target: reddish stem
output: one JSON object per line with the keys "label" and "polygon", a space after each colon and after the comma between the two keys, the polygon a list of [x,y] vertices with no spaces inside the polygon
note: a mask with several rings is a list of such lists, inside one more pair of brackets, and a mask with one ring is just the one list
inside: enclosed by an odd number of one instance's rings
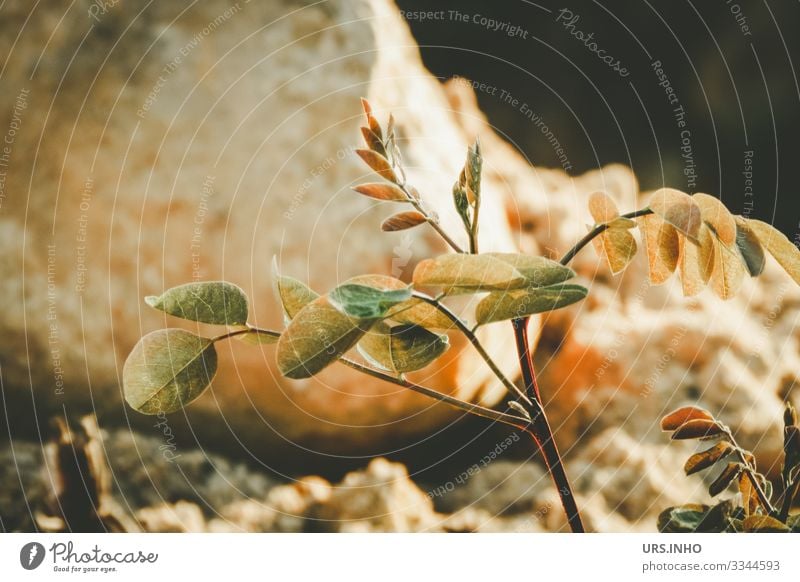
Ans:
{"label": "reddish stem", "polygon": [[525,384],[525,392],[534,403],[531,424],[526,429],[538,446],[558,493],[563,508],[566,514],[568,522],[573,533],[581,533],[585,531],[570,483],[565,471],[549,422],[542,406],[528,339],[527,330],[529,317],[512,320],[514,329],[520,366]]}

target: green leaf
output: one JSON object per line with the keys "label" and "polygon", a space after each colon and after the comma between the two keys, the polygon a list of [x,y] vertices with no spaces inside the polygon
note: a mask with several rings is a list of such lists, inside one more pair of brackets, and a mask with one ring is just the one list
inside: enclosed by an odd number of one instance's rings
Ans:
{"label": "green leaf", "polygon": [[475,291],[480,290],[496,290],[517,289],[525,286],[526,280],[524,276],[508,262],[488,255],[448,254],[431,259],[426,259],[419,263],[415,269],[413,276],[414,284],[422,286],[437,286],[449,288],[456,287],[462,289]]}
{"label": "green leaf", "polygon": [[558,262],[539,256],[516,253],[500,253],[492,252],[481,255],[498,259],[510,265],[518,271],[526,280],[525,287],[544,287],[558,284],[575,277],[575,272],[570,268]]}
{"label": "green leaf", "polygon": [[661,188],[654,193],[651,199],[649,207],[656,214],[668,222],[693,241],[697,242],[699,229],[702,223],[702,214],[700,208],[690,195],[671,188]]}
{"label": "green leaf", "polygon": [[728,442],[722,441],[705,451],[692,455],[685,464],[684,469],[687,476],[699,472],[712,466],[717,462],[735,450]]}
{"label": "green leaf", "polygon": [[348,317],[332,306],[327,297],[322,296],[302,308],[295,316],[281,335],[277,347],[277,359],[279,369],[282,375],[288,378],[298,379],[311,377],[344,355],[344,353],[354,346],[377,320],[366,320]]}
{"label": "green leaf", "polygon": [[752,219],[747,219],[747,224],[755,235],[761,244],[778,262],[796,283],[800,284],[800,250],[782,233],[770,225],[764,222]]}
{"label": "green leaf", "polygon": [[764,515],[751,515],[744,519],[743,528],[745,532],[772,533],[784,533],[790,531],[790,527],[778,520],[772,517]]}
{"label": "green leaf", "polygon": [[335,288],[329,295],[330,303],[338,310],[344,314],[356,319],[384,319],[391,308],[411,298],[412,291],[410,287],[393,290],[383,290],[360,284],[346,283]]}
{"label": "green leaf", "polygon": [[735,530],[734,523],[744,517],[742,508],[738,507],[731,499],[726,499],[715,505],[710,508],[703,519],[697,527],[695,531],[698,533],[718,533]]}
{"label": "green leaf", "polygon": [[475,314],[477,323],[481,325],[498,321],[502,321],[555,310],[575,303],[585,298],[588,292],[587,288],[577,285],[562,284],[545,287],[521,290],[492,292],[478,303]]}
{"label": "green leaf", "polygon": [[150,306],[174,316],[193,321],[219,325],[245,325],[248,317],[248,300],[243,290],[237,286],[227,282],[218,281],[214,282],[197,282],[185,284],[168,290],[159,296],[147,296],[144,301]]}
{"label": "green leaf", "polygon": [[[453,328],[453,322],[432,305],[420,299],[413,297],[394,306],[387,312],[386,317],[398,323],[415,324],[430,329],[439,329],[444,330]],[[391,276],[370,274],[353,277],[344,283],[365,285],[382,290],[401,290],[409,288],[408,284]]]}
{"label": "green leaf", "polygon": [[400,325],[392,327],[380,322],[362,338],[358,344],[359,351],[365,358],[378,367],[396,373],[411,372],[425,367],[442,355],[449,347],[449,340],[447,336],[436,334],[416,325]]}
{"label": "green leaf", "polygon": [[283,276],[278,272],[277,261],[273,258],[272,272],[277,294],[282,305],[287,323],[304,307],[319,297],[319,294],[300,281],[291,277]]}
{"label": "green leaf", "polygon": [[123,370],[123,387],[125,399],[132,408],[145,414],[172,413],[195,400],[209,385],[217,370],[217,355],[212,340],[201,337],[181,329],[163,329],[148,334],[139,341],[126,360]]}
{"label": "green leaf", "polygon": [[659,531],[663,533],[690,533],[695,531],[705,517],[706,513],[709,509],[708,505],[688,504],[683,506],[671,507],[665,510],[659,515],[657,526]]}
{"label": "green leaf", "polygon": [[387,317],[398,323],[413,324],[429,329],[440,330],[445,330],[452,329],[455,325],[451,319],[446,316],[434,306],[420,299],[412,297],[411,299],[399,304],[393,308],[387,313]]}

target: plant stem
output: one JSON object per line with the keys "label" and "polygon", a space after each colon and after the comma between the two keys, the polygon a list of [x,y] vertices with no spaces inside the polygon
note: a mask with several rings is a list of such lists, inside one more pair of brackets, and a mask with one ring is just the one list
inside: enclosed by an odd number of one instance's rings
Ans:
{"label": "plant stem", "polygon": [[[376,378],[398,385],[402,386],[471,414],[506,424],[519,429],[525,429],[529,422],[527,419],[504,413],[466,402],[424,386],[413,383],[401,377],[397,377],[347,358],[341,358],[337,361],[351,368]],[[280,332],[248,326],[247,328],[236,330],[211,338],[215,342],[250,333],[257,333],[277,338],[281,336]]]}
{"label": "plant stem", "polygon": [[339,358],[340,362],[349,367],[376,378],[405,387],[471,414],[509,425],[524,430],[529,421],[524,418],[500,412],[477,405],[465,402],[445,394],[409,381],[404,378],[390,375],[376,369],[346,358]]}
{"label": "plant stem", "polygon": [[[560,263],[565,266],[588,244],[596,237],[608,229],[608,223],[602,223],[597,225],[587,234],[561,258]],[[652,210],[646,208],[621,215],[622,218],[627,218],[632,219],[641,216],[652,214]]]}
{"label": "plant stem", "polygon": [[396,185],[401,188],[406,195],[409,201],[416,210],[425,216],[427,222],[452,249],[458,253],[464,254],[465,252],[445,231],[438,222],[438,219],[430,215],[417,197],[413,195],[404,182],[402,183],[397,183]]}
{"label": "plant stem", "polygon": [[777,512],[757,480],[753,470],[744,454],[744,451],[740,448],[733,435],[729,427],[725,426],[723,428],[725,436],[734,447],[736,454],[743,466],[743,471],[747,476],[751,483],[763,508],[767,511],[769,515],[773,517],[777,516]]}
{"label": "plant stem", "polygon": [[526,393],[531,397],[535,405],[532,423],[527,430],[538,446],[558,493],[563,508],[567,516],[568,522],[573,533],[581,533],[585,531],[570,483],[563,466],[563,462],[553,437],[553,433],[541,402],[527,334],[528,317],[517,319],[512,321],[516,340],[520,366],[525,384]]}
{"label": "plant stem", "polygon": [[780,520],[785,523],[788,518],[791,508],[793,500],[800,494],[800,480],[793,483],[787,483],[787,487],[784,494],[781,510],[779,516]]}
{"label": "plant stem", "polygon": [[532,401],[512,382],[506,377],[486,351],[472,330],[454,313],[437,299],[420,292],[414,291],[411,295],[433,306],[454,323],[457,328],[469,341],[492,371],[501,382],[511,395],[518,399],[529,407],[533,405]]}
{"label": "plant stem", "polygon": [[275,331],[259,329],[248,325],[246,328],[235,330],[209,339],[213,342],[222,341],[230,338],[251,333],[257,333],[277,338],[280,338],[280,333]]}

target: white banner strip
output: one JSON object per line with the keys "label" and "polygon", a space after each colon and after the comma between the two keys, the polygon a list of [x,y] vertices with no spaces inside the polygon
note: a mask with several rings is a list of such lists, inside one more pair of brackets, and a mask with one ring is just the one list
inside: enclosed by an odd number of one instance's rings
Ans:
{"label": "white banner strip", "polygon": [[440,580],[559,580],[704,580],[797,580],[800,574],[799,537],[789,534],[696,534],[692,535],[626,534],[276,534],[68,534],[57,535],[5,534],[0,536],[0,580],[86,579],[123,581],[186,580],[187,575],[202,576],[197,580],[295,580],[397,582]]}

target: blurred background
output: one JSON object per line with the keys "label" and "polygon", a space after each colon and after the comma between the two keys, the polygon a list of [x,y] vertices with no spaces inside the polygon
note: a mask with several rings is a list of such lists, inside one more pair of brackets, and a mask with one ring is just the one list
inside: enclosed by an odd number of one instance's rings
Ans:
{"label": "blurred background", "polygon": [[[715,193],[735,212],[743,214],[752,202],[751,215],[775,224],[790,236],[797,232],[800,203],[792,193],[800,127],[800,95],[796,69],[800,41],[785,25],[800,20],[800,6],[792,2],[754,4],[719,1],[709,2],[646,2],[617,6],[602,2],[580,1],[563,4],[519,2],[436,2],[435,8],[448,11],[445,20],[411,18],[409,23],[431,73],[443,79],[458,75],[497,89],[494,93],[477,90],[478,102],[498,130],[534,163],[554,168],[562,165],[546,138],[524,123],[519,110],[503,98],[503,90],[522,103],[528,103],[546,120],[557,120],[557,135],[576,174],[616,161],[631,166],[645,191],[667,185],[688,191]],[[685,111],[696,175],[691,188],[684,172],[682,141],[674,110],[681,105]],[[630,71],[623,81],[573,34],[583,31]],[[745,195],[745,152],[753,151],[753,187],[757,203]],[[523,32],[508,34],[482,24],[484,18],[520,26]],[[409,11],[432,10],[430,3],[400,0],[399,8]],[[671,104],[655,69],[662,69],[678,101]],[[468,24],[452,26],[450,10],[467,14]],[[579,15],[573,29],[561,25]],[[559,24],[554,24],[562,9],[568,10]]]}
{"label": "blurred background", "polygon": [[[558,256],[585,232],[587,195],[605,189],[625,212],[644,205],[646,192],[665,186],[717,196],[733,211],[774,224],[796,243],[800,240],[800,205],[794,173],[800,149],[800,88],[796,66],[800,4],[785,2],[586,2],[358,0],[252,2],[205,0],[186,6],[80,0],[31,6],[19,0],[0,5],[0,130],[6,138],[0,156],[0,291],[9,306],[0,317],[0,429],[0,530],[255,531],[565,531],[557,497],[531,442],[501,426],[466,417],[335,366],[310,383],[291,383],[276,375],[273,350],[234,345],[221,349],[220,374],[211,389],[183,413],[147,418],[124,405],[120,383],[122,364],[139,337],[157,328],[186,325],[146,309],[141,298],[192,280],[230,279],[249,293],[255,322],[280,327],[268,264],[275,255],[283,271],[322,291],[353,275],[376,271],[408,280],[416,262],[445,249],[430,233],[381,235],[378,226],[389,208],[354,196],[351,187],[372,179],[352,151],[359,146],[360,96],[369,97],[382,123],[394,112],[409,173],[448,228],[458,228],[449,194],[469,143],[479,134],[486,154],[484,247]],[[677,503],[708,500],[701,477],[684,478],[681,467],[690,446],[670,444],[656,426],[659,416],[682,404],[699,402],[734,426],[768,472],[779,465],[781,410],[800,380],[799,293],[773,262],[763,278],[746,283],[741,298],[724,303],[708,294],[684,300],[678,281],[650,289],[642,257],[616,278],[588,247],[574,264],[582,283],[592,288],[592,300],[531,324],[545,400],[591,530],[653,532],[658,511]],[[503,409],[503,393],[467,346],[456,342],[446,358],[416,378],[468,400]],[[500,324],[481,337],[510,376],[515,374],[513,341]]]}

